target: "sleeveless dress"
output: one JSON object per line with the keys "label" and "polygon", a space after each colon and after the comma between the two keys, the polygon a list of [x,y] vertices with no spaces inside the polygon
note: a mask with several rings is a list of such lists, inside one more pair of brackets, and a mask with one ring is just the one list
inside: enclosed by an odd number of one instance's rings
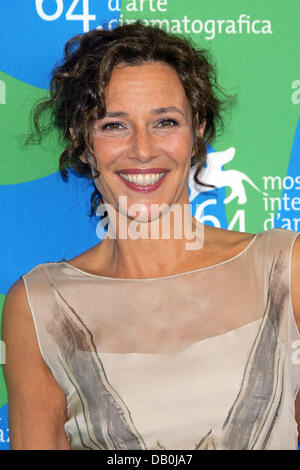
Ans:
{"label": "sleeveless dress", "polygon": [[40,264],[23,276],[41,354],[66,397],[67,417],[64,429],[73,449],[123,450],[136,449],[170,449],[190,450],[213,449],[297,449],[298,432],[295,417],[295,399],[300,386],[300,337],[294,317],[291,294],[291,253],[298,232],[275,228],[256,234],[241,253],[215,265],[164,277],[143,279],[123,279],[92,275],[72,266],[65,260]]}

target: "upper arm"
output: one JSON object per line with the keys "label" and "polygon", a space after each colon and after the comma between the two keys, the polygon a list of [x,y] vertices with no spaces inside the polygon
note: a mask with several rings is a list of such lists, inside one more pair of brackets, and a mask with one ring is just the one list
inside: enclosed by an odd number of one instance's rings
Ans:
{"label": "upper arm", "polygon": [[42,357],[39,348],[32,318],[28,303],[23,279],[19,279],[11,288],[5,298],[2,321],[2,338],[5,344],[5,362],[3,369],[8,395],[9,423],[11,449],[71,449],[64,431],[64,424],[66,420],[66,405],[65,396]]}
{"label": "upper arm", "polygon": [[292,263],[291,278],[292,284],[291,289],[293,309],[295,318],[299,330],[300,332],[300,235],[295,239],[292,255]]}
{"label": "upper arm", "polygon": [[[296,323],[300,333],[300,235],[295,239],[292,255],[291,278],[292,286],[291,284],[291,289],[293,309]],[[296,420],[298,425],[299,437],[300,435],[300,391],[297,396],[296,405]],[[300,367],[299,369],[299,375],[300,373]]]}

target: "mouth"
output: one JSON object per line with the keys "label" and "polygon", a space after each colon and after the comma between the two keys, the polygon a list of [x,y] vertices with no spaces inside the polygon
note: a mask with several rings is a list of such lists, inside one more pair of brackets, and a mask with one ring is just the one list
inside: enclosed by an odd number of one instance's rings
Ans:
{"label": "mouth", "polygon": [[154,169],[132,169],[122,170],[118,172],[119,176],[126,185],[128,187],[134,190],[139,191],[145,192],[152,191],[160,187],[165,179],[167,174],[169,170],[158,168]]}

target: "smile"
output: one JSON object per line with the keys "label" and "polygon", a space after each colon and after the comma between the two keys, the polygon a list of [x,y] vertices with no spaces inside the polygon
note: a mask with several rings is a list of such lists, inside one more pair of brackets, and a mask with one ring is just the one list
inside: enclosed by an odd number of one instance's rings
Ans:
{"label": "smile", "polygon": [[158,182],[166,173],[161,173],[157,174],[153,173],[141,174],[130,174],[126,175],[122,173],[119,173],[122,178],[128,181],[137,185],[148,186],[148,185],[152,185]]}
{"label": "smile", "polygon": [[133,190],[141,192],[146,192],[153,191],[160,187],[165,179],[167,175],[168,171],[159,171],[157,170],[150,173],[148,169],[142,173],[133,170],[127,171],[122,172],[118,172],[119,177],[120,177],[127,187]]}

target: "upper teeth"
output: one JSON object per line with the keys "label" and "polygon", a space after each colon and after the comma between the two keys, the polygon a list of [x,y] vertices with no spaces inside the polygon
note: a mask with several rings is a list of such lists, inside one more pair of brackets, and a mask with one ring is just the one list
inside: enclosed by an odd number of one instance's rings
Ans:
{"label": "upper teeth", "polygon": [[153,174],[148,173],[146,174],[126,174],[120,173],[120,176],[130,182],[140,185],[146,185],[153,184],[159,181],[165,173]]}

